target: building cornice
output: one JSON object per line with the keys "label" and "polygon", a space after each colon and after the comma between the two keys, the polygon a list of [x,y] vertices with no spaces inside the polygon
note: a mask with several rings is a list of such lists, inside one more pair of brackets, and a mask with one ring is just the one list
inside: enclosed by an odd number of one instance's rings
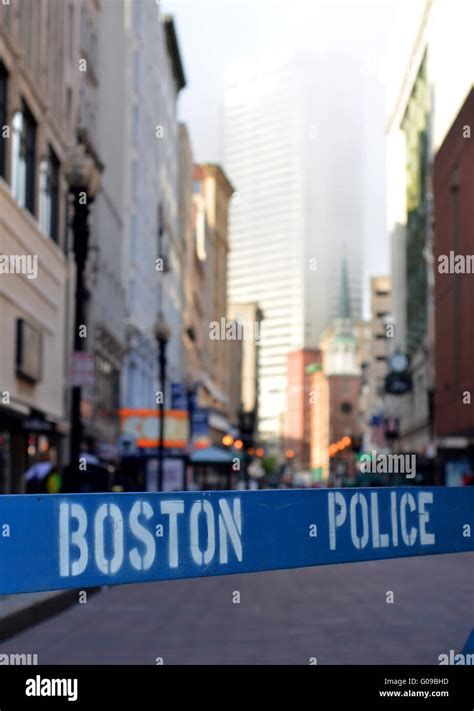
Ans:
{"label": "building cornice", "polygon": [[172,61],[173,73],[174,73],[178,88],[178,92],[186,86],[186,80],[183,66],[181,58],[177,36],[173,19],[171,15],[165,15],[160,18],[165,30],[167,49]]}
{"label": "building cornice", "polygon": [[[404,75],[402,81],[395,103],[388,119],[386,130],[388,134],[396,124],[400,124],[405,112],[407,102],[412,90],[428,41],[426,35],[426,31],[430,17],[434,0],[426,0],[426,2],[422,17],[409,59],[409,69]],[[416,68],[416,71],[411,71],[410,68]]]}

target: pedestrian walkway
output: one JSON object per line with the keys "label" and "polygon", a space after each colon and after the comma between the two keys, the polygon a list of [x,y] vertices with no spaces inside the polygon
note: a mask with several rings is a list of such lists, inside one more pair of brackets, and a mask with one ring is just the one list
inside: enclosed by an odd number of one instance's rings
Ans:
{"label": "pedestrian walkway", "polygon": [[63,610],[77,599],[77,592],[72,590],[62,591],[55,591],[19,594],[8,596],[0,596],[0,640],[6,638]]}
{"label": "pedestrian walkway", "polygon": [[312,658],[319,664],[438,664],[438,655],[461,651],[474,623],[474,554],[458,554],[378,561],[251,574],[112,587],[52,618],[0,644],[0,653],[38,653],[40,664],[155,664],[162,659],[164,664],[309,664]]}

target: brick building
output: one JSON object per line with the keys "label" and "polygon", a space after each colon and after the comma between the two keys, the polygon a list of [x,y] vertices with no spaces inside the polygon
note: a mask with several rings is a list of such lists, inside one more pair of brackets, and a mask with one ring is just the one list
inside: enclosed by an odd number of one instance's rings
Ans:
{"label": "brick building", "polygon": [[469,93],[436,156],[434,164],[434,192],[435,214],[434,245],[435,289],[435,356],[436,376],[435,399],[435,427],[446,483],[461,483],[462,469],[472,468],[474,449],[474,406],[471,402],[474,392],[474,325],[472,315],[474,311],[474,275],[470,266],[474,260],[474,199],[474,87]]}
{"label": "brick building", "polygon": [[315,349],[302,349],[288,354],[287,387],[287,409],[285,419],[285,450],[294,452],[294,464],[295,470],[303,469],[307,471],[310,467],[310,445],[311,375],[308,371],[308,367],[320,361],[320,352]]}

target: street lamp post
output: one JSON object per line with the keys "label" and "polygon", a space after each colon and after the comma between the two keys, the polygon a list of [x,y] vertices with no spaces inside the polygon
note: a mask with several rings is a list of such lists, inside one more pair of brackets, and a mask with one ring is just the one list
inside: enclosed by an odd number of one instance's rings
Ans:
{"label": "street lamp post", "polygon": [[161,396],[158,401],[159,423],[158,447],[157,451],[158,459],[157,484],[157,490],[162,492],[163,486],[164,441],[165,407],[166,369],[166,348],[170,335],[170,330],[160,312],[155,327],[155,336],[158,348],[158,368],[161,391]]}
{"label": "street lamp post", "polygon": [[193,448],[193,415],[195,406],[196,392],[199,384],[196,380],[195,382],[192,376],[188,374],[185,378],[187,397],[188,430],[188,439],[185,458],[182,485],[183,491],[186,491],[188,487],[188,468],[191,468],[191,456]]}
{"label": "street lamp post", "polygon": [[[78,145],[67,166],[66,171],[70,192],[73,196],[73,207],[74,211],[71,225],[73,233],[73,249],[76,271],[73,348],[75,353],[84,351],[84,341],[80,333],[80,328],[85,322],[85,303],[86,297],[85,274],[89,245],[89,213],[90,207],[100,187],[100,169],[93,157],[86,154],[84,146]],[[70,488],[77,489],[77,470],[82,437],[81,408],[81,386],[75,384],[72,388],[71,399],[70,465]]]}

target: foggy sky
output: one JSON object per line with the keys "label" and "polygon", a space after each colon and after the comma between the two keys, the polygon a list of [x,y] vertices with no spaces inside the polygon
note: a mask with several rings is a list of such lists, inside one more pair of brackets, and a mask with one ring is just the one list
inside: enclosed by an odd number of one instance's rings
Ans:
{"label": "foggy sky", "polygon": [[268,51],[285,50],[303,52],[315,57],[315,72],[324,62],[324,71],[333,72],[335,85],[343,89],[344,77],[338,69],[338,62],[328,62],[328,57],[347,56],[360,67],[361,93],[367,136],[365,150],[367,228],[364,249],[365,314],[368,306],[368,277],[372,274],[386,274],[389,270],[389,258],[382,185],[385,181],[384,154],[384,132],[385,118],[382,86],[377,86],[376,78],[379,74],[392,27],[402,0],[291,0],[284,2],[261,0],[216,0],[212,1],[190,0],[168,0],[162,4],[163,12],[174,15],[187,84],[179,99],[179,116],[189,126],[195,160],[222,162],[222,143],[220,115],[222,102],[224,71],[229,65],[250,59]]}

